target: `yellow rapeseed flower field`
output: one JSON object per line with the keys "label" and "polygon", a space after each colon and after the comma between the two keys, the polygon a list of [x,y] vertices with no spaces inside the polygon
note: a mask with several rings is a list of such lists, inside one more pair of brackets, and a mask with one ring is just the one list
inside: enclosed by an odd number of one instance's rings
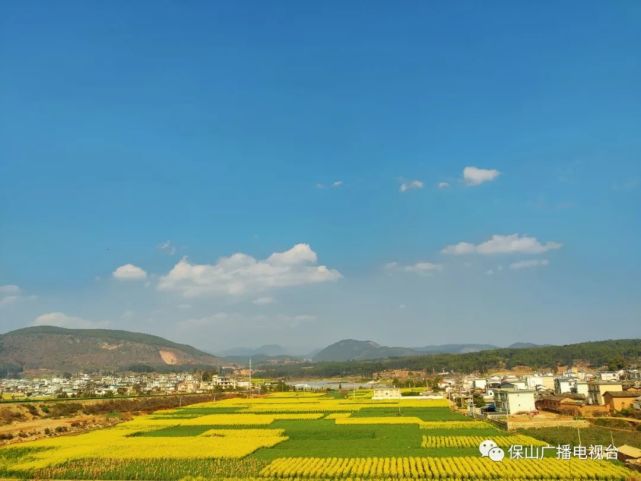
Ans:
{"label": "yellow rapeseed flower field", "polygon": [[[408,481],[418,479],[437,479],[441,481],[482,480],[540,481],[555,480],[623,480],[630,477],[630,471],[618,464],[609,461],[542,459],[503,460],[500,464],[479,456],[466,455],[486,438],[482,430],[490,430],[497,435],[487,436],[504,448],[512,445],[541,446],[547,443],[527,436],[502,433],[487,422],[467,419],[446,409],[447,401],[407,399],[373,401],[363,394],[353,399],[338,399],[318,393],[281,393],[257,398],[233,398],[156,412],[109,428],[78,435],[54,437],[0,448],[0,473],[18,477],[52,479],[178,479],[189,474],[213,477],[224,475],[261,479],[306,480],[369,480]],[[310,457],[318,453],[326,457]],[[461,456],[455,456],[459,447]]]}
{"label": "yellow rapeseed flower field", "polygon": [[418,417],[392,416],[383,417],[356,417],[338,418],[335,420],[336,424],[353,425],[357,424],[360,425],[385,424],[420,424],[424,422]]}
{"label": "yellow rapeseed flower field", "polygon": [[271,447],[287,439],[279,429],[264,429],[259,436],[255,430],[236,429],[207,431],[202,436],[154,437],[130,436],[137,431],[120,427],[116,429],[105,429],[75,436],[64,436],[36,441],[20,445],[15,447],[45,448],[45,450],[34,451],[32,460],[14,465],[15,469],[32,469],[60,463],[71,459],[88,458],[139,459],[160,458],[238,458],[243,457],[262,447]]}
{"label": "yellow rapeseed flower field", "polygon": [[332,399],[319,394],[297,395],[286,393],[282,393],[275,396],[270,396],[263,398],[255,398],[250,400],[241,398],[235,398],[214,402],[196,404],[183,409],[187,413],[190,408],[195,409],[222,407],[238,407],[244,412],[258,413],[265,412],[352,412],[360,409],[386,407],[384,408],[449,407],[448,401],[436,399],[430,400],[402,399],[396,400],[374,401],[364,396],[359,396],[355,400],[347,399]]}
{"label": "yellow rapeseed flower field", "polygon": [[483,421],[422,421],[419,426],[422,429],[450,429],[454,430],[463,429],[492,429],[493,427],[491,424]]}
{"label": "yellow rapeseed flower field", "polygon": [[353,414],[350,412],[338,412],[334,413],[331,413],[326,415],[324,419],[332,420],[333,419],[343,419],[351,416]]}
{"label": "yellow rapeseed flower field", "polygon": [[[425,448],[465,448],[478,447],[482,442],[488,438],[487,436],[437,436],[423,435],[421,446]],[[498,446],[505,447],[514,445],[531,446],[545,446],[547,443],[525,435],[515,435],[511,436],[492,436],[491,438]]]}
{"label": "yellow rapeseed flower field", "polygon": [[626,468],[604,461],[595,461],[546,459],[494,462],[486,458],[470,457],[407,457],[385,458],[372,457],[366,458],[336,458],[300,457],[298,458],[280,458],[275,460],[261,471],[262,476],[286,479],[303,478],[337,479],[352,478],[372,478],[447,479],[473,479],[477,480],[522,479],[541,480],[545,479],[574,480],[607,479],[625,480],[631,474]]}
{"label": "yellow rapeseed flower field", "polygon": [[410,416],[392,416],[370,417],[352,417],[354,416],[344,417],[335,417],[335,424],[354,425],[366,425],[389,424],[415,424],[424,429],[491,429],[492,427],[489,423],[478,421],[424,421],[418,417]]}
{"label": "yellow rapeseed flower field", "polygon": [[165,421],[173,421],[173,425],[195,426],[196,425],[265,425],[270,424],[275,420],[299,420],[318,419],[322,417],[323,413],[288,413],[266,414],[240,413],[235,413],[231,414],[209,414],[195,418],[179,420],[162,420]]}

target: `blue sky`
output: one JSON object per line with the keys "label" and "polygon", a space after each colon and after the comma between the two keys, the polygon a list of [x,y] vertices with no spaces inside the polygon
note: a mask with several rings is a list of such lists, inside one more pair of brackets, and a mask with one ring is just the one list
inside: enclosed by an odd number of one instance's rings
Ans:
{"label": "blue sky", "polygon": [[3,2],[0,26],[0,325],[3,331],[35,324],[121,328],[150,332],[218,352],[232,346],[279,343],[302,351],[350,336],[398,346],[480,341],[504,345],[517,341],[560,343],[597,339],[641,336],[641,89],[641,5],[637,2],[458,2],[454,5],[425,2],[230,2],[35,2]]}

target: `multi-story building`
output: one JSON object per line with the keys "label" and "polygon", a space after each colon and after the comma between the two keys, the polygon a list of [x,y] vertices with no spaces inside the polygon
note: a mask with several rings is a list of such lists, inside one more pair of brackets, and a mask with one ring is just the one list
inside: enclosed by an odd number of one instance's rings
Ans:
{"label": "multi-story building", "polygon": [[554,379],[554,390],[556,395],[560,395],[566,393],[572,393],[573,379],[568,377],[560,377]]}
{"label": "multi-story building", "polygon": [[608,381],[597,381],[589,383],[588,388],[589,395],[588,399],[590,404],[605,405],[604,394],[609,391],[611,392],[622,391],[623,387],[620,382]]}
{"label": "multi-story building", "polygon": [[506,414],[527,413],[536,411],[535,400],[535,391],[531,390],[504,389],[494,389],[494,401],[497,412]]}

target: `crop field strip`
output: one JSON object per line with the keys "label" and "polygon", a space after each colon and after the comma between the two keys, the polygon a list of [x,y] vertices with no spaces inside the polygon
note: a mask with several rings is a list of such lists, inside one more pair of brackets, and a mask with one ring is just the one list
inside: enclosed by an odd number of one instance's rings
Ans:
{"label": "crop field strip", "polygon": [[505,433],[488,423],[470,419],[450,410],[446,401],[406,399],[395,401],[373,402],[360,393],[355,399],[336,399],[332,396],[320,394],[283,393],[254,399],[234,398],[157,412],[110,428],[74,436],[56,437],[0,448],[0,477],[52,479],[177,480],[187,476],[201,476],[212,479],[266,480],[275,479],[297,480],[360,479],[366,480],[439,479],[445,480],[474,479],[492,480],[559,479],[622,480],[631,473],[621,466],[611,462],[582,461],[583,465],[554,459],[492,462],[479,456],[478,444],[489,437],[502,446],[547,444],[532,437]]}
{"label": "crop field strip", "polygon": [[604,461],[561,460],[555,459],[527,460],[506,460],[498,464],[488,459],[475,457],[437,458],[400,457],[396,458],[310,458],[282,458],[274,461],[261,471],[261,475],[283,479],[298,478],[316,478],[334,479],[359,477],[368,478],[382,477],[420,479],[433,479],[454,478],[487,480],[502,479],[541,479],[586,480],[595,479],[595,472],[602,479],[624,479],[631,474],[626,468]]}
{"label": "crop field strip", "polygon": [[[462,436],[458,435],[452,436],[431,436],[423,435],[421,446],[425,448],[477,448],[488,436]],[[510,436],[493,436],[492,439],[499,447],[508,447],[512,445],[533,446],[545,446],[547,443],[525,435],[514,435]]]}

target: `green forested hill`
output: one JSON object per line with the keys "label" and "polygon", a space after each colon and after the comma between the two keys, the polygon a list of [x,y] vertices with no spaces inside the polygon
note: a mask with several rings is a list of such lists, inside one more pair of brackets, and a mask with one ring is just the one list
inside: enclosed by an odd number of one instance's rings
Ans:
{"label": "green forested hill", "polygon": [[412,349],[400,347],[389,347],[380,345],[372,341],[366,341],[350,339],[345,339],[332,344],[323,349],[316,354],[313,359],[318,362],[323,361],[342,361],[357,360],[378,359],[390,357],[398,357],[418,354],[418,352]]}
{"label": "green forested hill", "polygon": [[49,371],[60,372],[125,370],[134,369],[157,370],[182,367],[213,366],[220,364],[220,359],[188,345],[176,343],[160,337],[147,334],[116,330],[100,329],[68,329],[50,326],[37,326],[12,331],[0,336],[0,375],[28,371]]}

